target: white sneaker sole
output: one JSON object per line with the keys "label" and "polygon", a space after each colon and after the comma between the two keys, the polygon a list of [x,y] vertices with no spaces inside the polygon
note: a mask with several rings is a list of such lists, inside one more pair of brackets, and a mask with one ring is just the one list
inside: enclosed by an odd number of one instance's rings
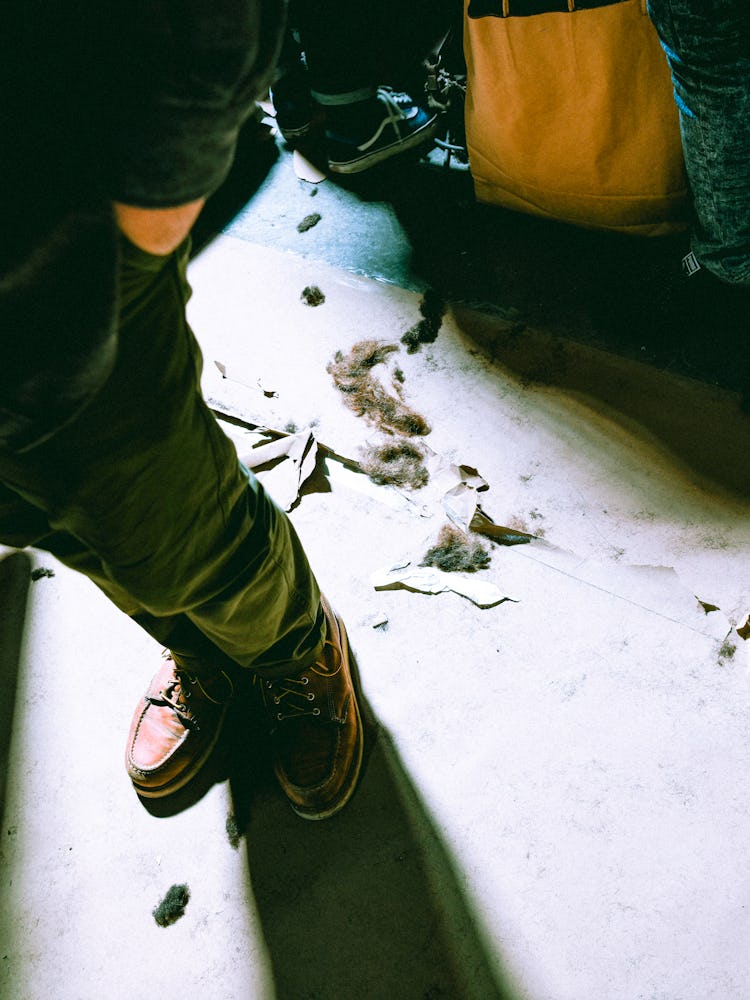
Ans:
{"label": "white sneaker sole", "polygon": [[351,174],[361,172],[403,152],[413,149],[433,138],[439,130],[439,119],[435,117],[429,121],[420,129],[414,131],[405,139],[397,140],[370,153],[361,155],[348,161],[336,161],[328,159],[328,167],[333,172],[343,174]]}

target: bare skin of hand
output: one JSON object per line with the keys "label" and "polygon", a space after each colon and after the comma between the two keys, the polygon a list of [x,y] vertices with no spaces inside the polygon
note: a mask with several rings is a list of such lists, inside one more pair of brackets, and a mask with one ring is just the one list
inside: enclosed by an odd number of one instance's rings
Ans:
{"label": "bare skin of hand", "polygon": [[164,209],[148,209],[114,202],[114,210],[119,227],[123,233],[133,244],[149,253],[161,256],[169,254],[178,247],[189,233],[205,202],[204,198],[183,205]]}

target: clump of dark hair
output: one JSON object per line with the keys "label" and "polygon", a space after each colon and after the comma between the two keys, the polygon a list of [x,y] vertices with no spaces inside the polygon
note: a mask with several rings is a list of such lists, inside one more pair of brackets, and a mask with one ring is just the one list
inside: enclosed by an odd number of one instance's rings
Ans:
{"label": "clump of dark hair", "polygon": [[363,451],[360,466],[372,481],[380,485],[395,485],[418,489],[426,485],[430,476],[424,465],[424,456],[422,450],[409,442],[399,441],[369,447]]}
{"label": "clump of dark hair", "polygon": [[47,567],[37,567],[31,571],[31,580],[35,582],[46,577],[54,577],[56,572],[52,569]]}
{"label": "clump of dark hair", "polygon": [[325,296],[321,289],[317,286],[313,285],[314,286],[306,286],[303,290],[300,297],[303,302],[309,306],[315,307],[325,302]]}
{"label": "clump of dark hair", "polygon": [[305,232],[314,227],[320,221],[322,217],[320,213],[316,212],[307,215],[297,224],[297,231],[301,233]]}
{"label": "clump of dark hair", "polygon": [[719,650],[719,662],[733,659],[737,651],[737,646],[728,640],[724,641]]}
{"label": "clump of dark hair", "polygon": [[228,840],[232,848],[236,850],[239,846],[242,834],[236,818],[233,814],[229,814],[226,819],[225,828]]}
{"label": "clump of dark hair", "polygon": [[423,343],[431,343],[436,340],[446,308],[445,300],[432,288],[426,290],[420,304],[420,311],[423,318],[415,324],[402,336],[401,341],[407,348],[408,353],[416,353]]}
{"label": "clump of dark hair", "polygon": [[341,351],[336,351],[333,361],[328,364],[327,370],[332,376],[337,387],[343,392],[355,392],[362,380],[367,377],[373,367],[384,362],[390,354],[399,351],[398,345],[372,339],[368,339],[356,343],[347,356]]}
{"label": "clump of dark hair", "polygon": [[488,567],[491,560],[489,552],[479,540],[473,539],[457,528],[451,525],[444,525],[439,534],[436,544],[427,551],[420,565],[425,566],[432,566],[445,571],[463,571],[474,572]]}
{"label": "clump of dark hair", "polygon": [[172,924],[182,917],[190,897],[189,888],[186,884],[174,884],[169,889],[164,898],[152,912],[153,917],[158,925],[164,927]]}
{"label": "clump of dark hair", "polygon": [[398,345],[370,339],[356,343],[347,356],[338,350],[326,368],[348,407],[387,433],[396,433],[408,436],[422,436],[430,433],[431,428],[420,414],[408,407],[401,398],[401,378],[395,377],[393,384],[396,395],[389,394],[380,381],[373,376],[372,369],[385,361],[390,354],[399,350]]}

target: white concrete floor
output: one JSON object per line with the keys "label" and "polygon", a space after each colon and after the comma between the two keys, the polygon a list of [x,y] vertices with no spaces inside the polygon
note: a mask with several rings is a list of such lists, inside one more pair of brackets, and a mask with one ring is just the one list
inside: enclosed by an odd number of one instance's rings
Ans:
{"label": "white concrete floor", "polygon": [[[434,427],[427,441],[437,453],[477,469],[489,484],[481,506],[499,524],[524,525],[544,541],[494,549],[485,578],[513,599],[482,610],[458,595],[372,589],[370,574],[408,557],[417,562],[446,520],[434,489],[408,499],[326,464],[328,492],[307,492],[291,514],[322,584],[347,621],[371,712],[369,757],[359,792],[341,816],[320,825],[296,818],[272,784],[251,706],[240,706],[207,778],[177,802],[144,807],[130,787],[121,762],[130,715],[157,664],[159,650],[88,583],[38,553],[34,564],[55,571],[31,584],[21,556],[0,563],[4,721],[0,744],[6,780],[1,843],[0,995],[9,1000],[140,1000],[267,1000],[745,1000],[750,993],[750,811],[748,797],[750,691],[747,646],[738,632],[750,613],[750,502],[737,492],[736,466],[746,461],[749,427],[729,394],[572,347],[567,365],[551,366],[543,332],[525,339],[533,358],[522,362],[500,325],[458,310],[448,314],[436,343],[412,355],[399,352],[405,397]],[[418,295],[224,235],[192,264],[191,319],[205,351],[207,396],[255,424],[313,426],[320,442],[351,460],[376,433],[344,406],[325,369],[334,352],[369,336],[394,343],[419,318]],[[173,883],[188,883],[191,895],[184,916],[168,929],[156,926],[151,912]],[[313,309],[298,298],[309,283],[322,287],[327,301]],[[522,374],[543,361],[544,385]],[[252,439],[230,426],[241,452]],[[238,841],[226,832],[230,815],[242,834]],[[388,620],[388,629],[372,627],[375,612]],[[281,491],[278,467],[267,485]]]}

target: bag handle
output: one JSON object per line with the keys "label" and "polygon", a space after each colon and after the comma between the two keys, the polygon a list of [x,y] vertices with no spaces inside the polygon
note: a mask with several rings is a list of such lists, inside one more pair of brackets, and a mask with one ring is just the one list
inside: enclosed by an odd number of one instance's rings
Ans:
{"label": "bag handle", "polygon": [[[489,16],[504,18],[515,17],[529,17],[549,13],[574,13],[578,11],[603,7],[625,2],[630,2],[630,0],[470,0],[468,11],[468,16],[473,19]],[[640,0],[642,13],[647,14],[646,4],[648,0]]]}

